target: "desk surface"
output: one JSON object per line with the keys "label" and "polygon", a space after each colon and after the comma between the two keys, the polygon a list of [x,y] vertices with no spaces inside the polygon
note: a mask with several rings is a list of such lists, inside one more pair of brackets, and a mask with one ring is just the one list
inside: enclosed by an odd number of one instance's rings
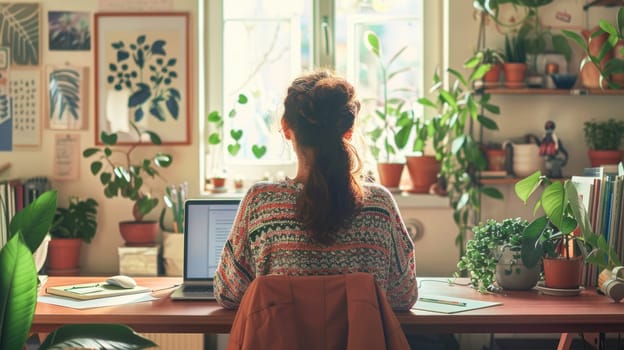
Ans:
{"label": "desk surface", "polygon": [[[596,294],[594,290],[583,290],[580,295],[571,297],[548,296],[532,291],[506,291],[501,294],[483,295],[469,287],[444,283],[445,279],[421,278],[420,283],[420,294],[436,294],[489,301],[503,302],[503,305],[464,312],[450,315],[418,310],[395,313],[406,332],[433,333],[546,333],[579,332],[611,332],[624,331],[624,303],[615,303],[609,298]],[[156,290],[153,295],[160,298],[156,301],[82,310],[41,303],[37,304],[32,327],[33,332],[49,332],[64,324],[97,323],[120,323],[128,325],[138,332],[165,333],[229,333],[236,311],[225,310],[213,302],[172,301],[169,297],[173,286],[181,282],[181,278],[163,277],[136,277],[138,284]],[[49,277],[47,286],[101,281],[105,278],[91,277]],[[456,281],[466,283],[465,278]]]}

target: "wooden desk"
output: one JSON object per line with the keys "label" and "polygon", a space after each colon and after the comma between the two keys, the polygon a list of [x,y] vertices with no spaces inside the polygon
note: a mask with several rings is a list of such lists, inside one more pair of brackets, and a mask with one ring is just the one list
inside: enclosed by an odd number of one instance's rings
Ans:
{"label": "wooden desk", "polygon": [[[450,315],[417,310],[395,313],[406,332],[425,333],[554,333],[577,332],[624,332],[624,303],[615,303],[609,298],[597,294],[592,290],[583,291],[580,296],[562,297],[541,295],[534,291],[506,292],[500,295],[482,295],[468,287],[457,285],[453,286],[428,278],[422,278],[420,292],[426,294],[437,293],[443,295],[502,302],[503,305]],[[32,327],[33,332],[49,332],[63,324],[98,323],[120,323],[128,325],[138,332],[161,333],[228,333],[236,312],[220,308],[215,302],[201,302],[171,301],[167,296],[173,289],[167,289],[153,294],[161,299],[155,301],[101,308],[79,310],[41,303],[37,304]],[[181,278],[157,277],[136,278],[139,285],[149,287],[155,290],[170,287],[181,282]],[[105,278],[89,277],[49,277],[47,286],[101,281]],[[465,283],[465,279],[457,282]]]}

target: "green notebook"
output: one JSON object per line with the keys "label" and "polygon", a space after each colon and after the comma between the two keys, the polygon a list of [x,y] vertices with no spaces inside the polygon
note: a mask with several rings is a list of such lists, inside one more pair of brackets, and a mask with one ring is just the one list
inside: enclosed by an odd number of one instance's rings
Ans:
{"label": "green notebook", "polygon": [[46,287],[46,293],[61,296],[82,300],[90,300],[94,299],[125,295],[151,292],[151,289],[146,287],[137,286],[133,288],[123,288],[105,283],[106,282],[92,283],[66,285],[62,286]]}

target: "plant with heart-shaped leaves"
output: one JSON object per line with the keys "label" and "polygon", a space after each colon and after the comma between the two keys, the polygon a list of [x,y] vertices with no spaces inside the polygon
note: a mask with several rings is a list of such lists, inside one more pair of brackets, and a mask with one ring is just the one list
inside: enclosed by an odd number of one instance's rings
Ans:
{"label": "plant with heart-shaped leaves", "polygon": [[[214,127],[208,136],[208,143],[211,145],[217,145],[221,144],[223,140],[224,127],[225,121],[219,110],[214,110],[209,113],[207,117],[207,122]],[[238,155],[242,148],[241,141],[244,136],[244,130],[232,128],[229,133],[230,139],[226,147],[228,153],[234,157]],[[261,159],[266,154],[267,150],[265,145],[255,144],[251,146],[251,152],[257,159]],[[236,102],[239,105],[244,105],[248,103],[248,97],[244,94],[239,94],[238,98]],[[235,118],[237,115],[237,111],[235,107],[228,112],[228,118]]]}

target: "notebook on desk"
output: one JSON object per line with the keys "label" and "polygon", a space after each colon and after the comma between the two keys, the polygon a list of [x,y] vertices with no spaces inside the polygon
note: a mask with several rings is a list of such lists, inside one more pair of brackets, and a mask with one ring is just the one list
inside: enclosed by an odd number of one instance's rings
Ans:
{"label": "notebook on desk", "polygon": [[185,202],[184,253],[183,284],[171,294],[172,300],[214,300],[213,285],[214,276],[220,257],[221,252],[231,230],[241,199],[190,199]]}

